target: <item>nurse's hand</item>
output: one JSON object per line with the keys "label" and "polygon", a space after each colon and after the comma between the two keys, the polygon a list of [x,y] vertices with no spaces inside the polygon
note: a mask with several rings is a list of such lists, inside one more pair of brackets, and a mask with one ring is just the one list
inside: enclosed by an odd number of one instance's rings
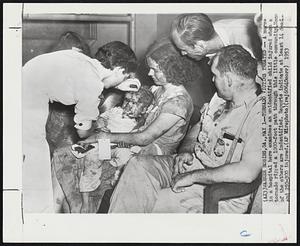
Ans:
{"label": "nurse's hand", "polygon": [[122,82],[122,83],[115,87],[116,88],[123,91],[131,91],[135,92],[139,90],[141,86],[141,85],[140,81],[136,78],[130,78],[126,80]]}

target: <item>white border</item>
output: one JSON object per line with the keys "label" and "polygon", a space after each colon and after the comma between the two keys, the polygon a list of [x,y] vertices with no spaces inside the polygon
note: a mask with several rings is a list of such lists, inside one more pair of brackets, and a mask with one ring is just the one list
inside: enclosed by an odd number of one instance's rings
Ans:
{"label": "white border", "polygon": [[[20,193],[16,191],[4,191],[4,236],[3,241],[8,242],[94,242],[179,242],[185,243],[192,242],[275,242],[287,235],[287,242],[295,242],[296,236],[296,190],[296,148],[292,148],[291,156],[291,206],[291,215],[213,215],[191,214],[111,214],[107,215],[99,214],[82,215],[74,214],[70,215],[62,214],[27,214],[25,217],[26,223],[23,227],[21,223],[22,219],[19,207],[20,201]],[[4,4],[3,32],[4,58],[3,62],[4,114],[4,143],[3,147],[4,159],[4,188],[11,189],[20,189],[21,159],[21,78],[20,74],[22,54],[21,45],[21,30],[7,28],[11,26],[21,26],[20,17],[22,5],[14,2],[14,4]],[[78,4],[74,5],[70,4],[30,4],[31,8],[23,9],[29,13],[98,13],[116,14],[125,13],[172,13],[193,12],[216,13],[252,13],[259,12],[260,4]],[[292,111],[291,144],[296,147],[296,67],[294,66],[292,81]],[[296,20],[296,4],[263,4],[269,10],[284,10]],[[251,235],[242,238],[240,233],[245,230]],[[296,65],[296,56],[294,56],[292,62]],[[296,43],[293,52],[296,54]]]}

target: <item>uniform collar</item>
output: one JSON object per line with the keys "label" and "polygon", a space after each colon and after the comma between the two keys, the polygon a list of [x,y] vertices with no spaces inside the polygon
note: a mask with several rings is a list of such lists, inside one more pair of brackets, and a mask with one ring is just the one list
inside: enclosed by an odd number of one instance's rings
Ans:
{"label": "uniform collar", "polygon": [[253,93],[249,94],[244,100],[242,104],[234,106],[235,107],[231,107],[234,109],[244,105],[247,109],[251,103],[261,94],[262,94],[261,86],[259,84],[255,84],[257,85],[257,90]]}

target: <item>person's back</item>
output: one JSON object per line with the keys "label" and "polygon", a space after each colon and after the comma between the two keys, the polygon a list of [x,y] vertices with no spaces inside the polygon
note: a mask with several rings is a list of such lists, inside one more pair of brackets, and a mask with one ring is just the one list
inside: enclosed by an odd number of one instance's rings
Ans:
{"label": "person's back", "polygon": [[256,58],[261,61],[262,52],[261,51],[261,44],[257,32],[256,27],[252,19],[222,19],[213,23],[215,30],[221,39],[225,47],[226,46],[236,44],[242,45],[249,52]]}
{"label": "person's back", "polygon": [[[56,101],[66,105],[75,104],[74,126],[80,138],[85,138],[91,134],[93,129],[93,122],[99,114],[98,106],[99,102],[99,97],[104,87],[108,88],[116,86],[127,80],[130,73],[136,72],[136,58],[134,53],[129,46],[121,42],[114,41],[105,45],[107,46],[118,46],[120,52],[116,54],[110,54],[110,58],[113,62],[104,67],[99,60],[93,59],[83,54],[78,50],[63,50],[41,55],[34,58],[25,64],[22,71],[22,92],[23,126],[23,153],[24,157],[23,174],[24,208],[26,212],[32,211],[34,212],[43,211],[54,212],[56,204],[54,203],[51,176],[50,150],[46,138],[46,124],[49,112],[49,101]],[[130,64],[123,60],[128,57],[132,58]]]}
{"label": "person's back", "polygon": [[[103,78],[106,74],[107,69],[106,69],[98,63],[98,67],[93,66],[93,62],[98,62],[77,51],[71,50],[62,50],[41,55],[34,58],[25,64],[23,68],[23,75],[24,87],[28,83],[36,88],[41,88],[40,91],[44,91],[49,96],[50,100],[57,101],[67,105],[75,104],[77,98],[83,96],[78,94],[90,93],[92,94],[97,93],[99,96],[104,86],[100,86],[101,77],[99,76],[100,72]],[[102,67],[101,72],[99,68]]]}

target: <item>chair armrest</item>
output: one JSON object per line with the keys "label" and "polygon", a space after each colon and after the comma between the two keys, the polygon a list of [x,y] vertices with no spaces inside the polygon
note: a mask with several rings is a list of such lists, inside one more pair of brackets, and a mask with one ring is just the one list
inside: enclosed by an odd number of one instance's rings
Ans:
{"label": "chair armrest", "polygon": [[230,199],[244,196],[249,194],[253,192],[258,188],[261,183],[261,172],[258,177],[251,183],[218,183],[210,185],[207,185],[205,189],[204,190],[204,213],[218,213],[218,202],[222,200]]}

